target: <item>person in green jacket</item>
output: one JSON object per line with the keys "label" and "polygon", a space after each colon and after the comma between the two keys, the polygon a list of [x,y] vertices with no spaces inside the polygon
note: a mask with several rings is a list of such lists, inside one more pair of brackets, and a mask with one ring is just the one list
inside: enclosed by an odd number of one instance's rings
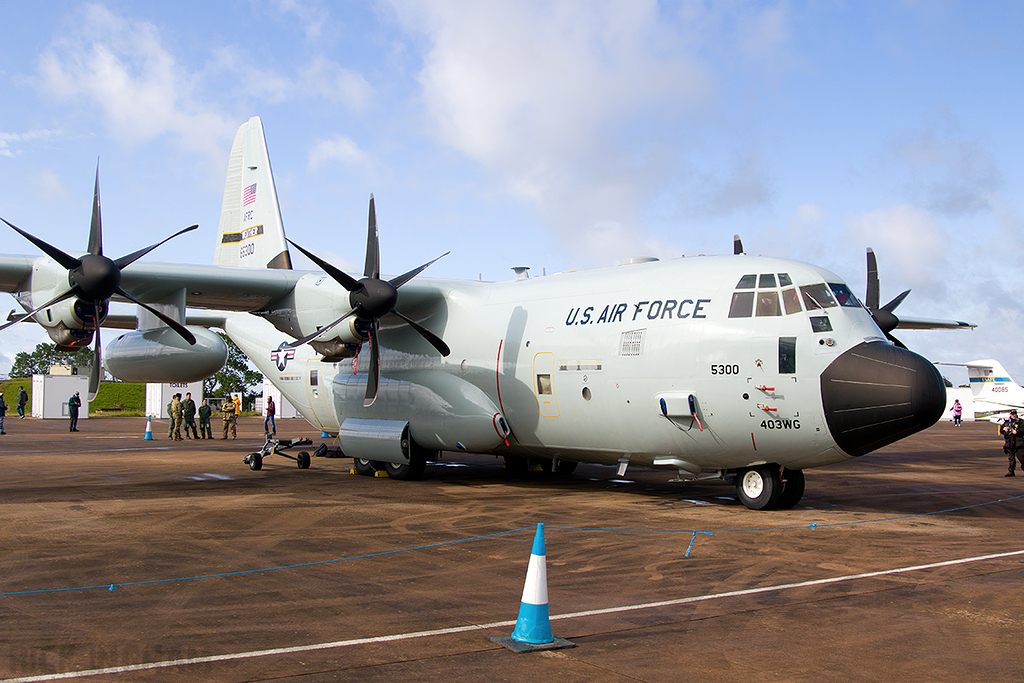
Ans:
{"label": "person in green jacket", "polygon": [[[196,412],[196,405],[189,392],[186,392],[185,399],[182,403],[185,437],[190,439],[192,438],[199,439],[198,434],[196,432],[195,418]],[[192,436],[188,435],[191,427]]]}
{"label": "person in green jacket", "polygon": [[79,396],[79,392],[75,392],[68,400],[68,405],[70,421],[69,432],[78,432],[77,425],[79,413],[79,409],[81,405],[81,401]]}
{"label": "person in green jacket", "polygon": [[202,436],[200,438],[205,439],[212,439],[211,421],[212,409],[207,403],[207,399],[203,399],[202,404],[198,409],[199,423],[199,429]]}

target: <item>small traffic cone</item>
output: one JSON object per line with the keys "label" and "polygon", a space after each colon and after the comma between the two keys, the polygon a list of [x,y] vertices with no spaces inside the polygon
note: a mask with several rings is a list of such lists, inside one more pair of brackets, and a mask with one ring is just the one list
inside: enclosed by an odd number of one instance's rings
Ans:
{"label": "small traffic cone", "polygon": [[147,416],[147,423],[144,438],[144,440],[154,440],[153,437],[151,427],[151,416]]}
{"label": "small traffic cone", "polygon": [[538,523],[522,596],[520,610],[515,628],[511,636],[492,637],[490,640],[518,652],[576,647],[573,642],[553,636],[550,627],[546,572],[546,559],[543,524]]}
{"label": "small traffic cone", "polygon": [[320,438],[329,438],[330,436],[326,431],[322,431]]}

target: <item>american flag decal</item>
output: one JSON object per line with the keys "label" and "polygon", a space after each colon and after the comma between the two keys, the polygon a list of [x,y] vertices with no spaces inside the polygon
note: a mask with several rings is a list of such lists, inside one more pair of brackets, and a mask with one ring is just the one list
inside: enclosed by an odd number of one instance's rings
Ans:
{"label": "american flag decal", "polygon": [[249,186],[245,187],[243,191],[242,202],[243,200],[243,206],[247,206],[255,202],[256,198],[256,183],[254,183]]}

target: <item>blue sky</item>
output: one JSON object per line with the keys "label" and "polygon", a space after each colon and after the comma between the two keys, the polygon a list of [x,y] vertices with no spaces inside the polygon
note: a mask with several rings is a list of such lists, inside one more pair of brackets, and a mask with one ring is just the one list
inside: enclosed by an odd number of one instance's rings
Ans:
{"label": "blue sky", "polygon": [[[628,256],[729,253],[736,232],[750,253],[788,257],[828,267],[863,293],[867,245],[879,254],[883,302],[912,287],[899,313],[975,321],[975,332],[901,332],[902,341],[933,360],[999,359],[1018,380],[1024,380],[1021,340],[1024,257],[1023,5],[1015,2],[663,2],[623,1],[397,2],[246,1],[154,3],[0,2],[5,35],[0,53],[0,216],[71,252],[86,248],[94,168],[99,157],[106,254],[121,256],[195,222],[201,229],[161,247],[146,260],[211,263],[229,148],[236,128],[254,114],[263,119],[288,236],[353,272],[361,269],[368,196],[376,194],[384,272],[403,272],[451,249],[426,275],[493,280],[511,278],[510,266],[527,265],[536,273],[610,265]],[[4,332],[0,372],[6,371],[14,354],[46,338],[26,323]],[[33,254],[31,245],[11,231],[2,241],[4,253]]]}

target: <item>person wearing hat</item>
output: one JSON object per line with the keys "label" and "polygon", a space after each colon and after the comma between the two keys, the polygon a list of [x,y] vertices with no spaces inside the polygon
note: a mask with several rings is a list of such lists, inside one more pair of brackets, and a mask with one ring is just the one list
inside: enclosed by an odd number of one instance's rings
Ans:
{"label": "person wearing hat", "polygon": [[69,432],[78,432],[77,425],[79,410],[81,403],[79,392],[76,391],[68,400],[68,406],[70,421]]}
{"label": "person wearing hat", "polygon": [[1000,433],[1004,438],[1004,451],[1008,459],[1008,472],[1003,476],[1010,477],[1015,476],[1016,461],[1020,460],[1022,472],[1024,472],[1024,452],[1020,451],[1024,443],[1024,422],[1018,416],[1017,409],[1011,409],[1009,418],[1004,421],[1000,428]]}

